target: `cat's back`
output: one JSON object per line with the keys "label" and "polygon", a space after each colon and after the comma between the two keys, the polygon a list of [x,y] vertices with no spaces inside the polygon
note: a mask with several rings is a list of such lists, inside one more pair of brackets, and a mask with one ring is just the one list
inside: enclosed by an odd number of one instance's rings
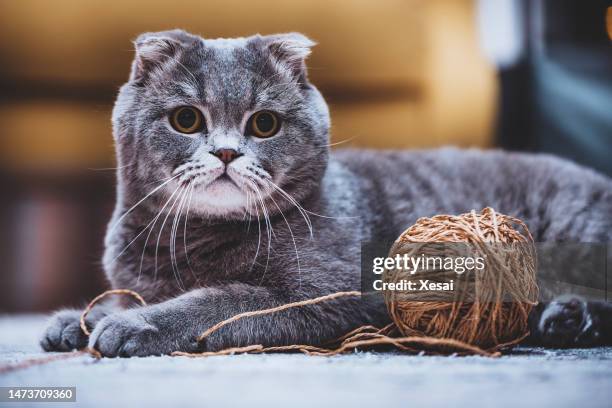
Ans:
{"label": "cat's back", "polygon": [[580,208],[587,207],[597,200],[600,204],[607,199],[612,201],[612,180],[594,171],[557,157],[539,154],[510,153],[498,150],[443,148],[427,150],[393,150],[344,149],[334,151],[332,158],[350,171],[359,180],[363,196],[369,200],[371,210],[383,214],[386,220],[392,220],[393,228],[391,234],[397,234],[421,217],[444,213],[456,214],[491,206],[502,212],[521,217],[536,224],[542,211],[554,214],[570,213]]}
{"label": "cat's back", "polygon": [[421,193],[426,193],[434,184],[444,188],[449,192],[466,191],[466,193],[477,193],[482,190],[495,190],[495,186],[509,188],[515,186],[528,187],[554,179],[559,183],[563,176],[580,176],[580,179],[567,179],[567,185],[583,181],[610,187],[611,179],[592,170],[561,158],[546,154],[518,153],[499,150],[463,149],[452,147],[445,147],[440,149],[406,150],[340,149],[333,152],[332,157],[359,177],[366,179],[373,179],[391,193],[410,185],[425,188]]}

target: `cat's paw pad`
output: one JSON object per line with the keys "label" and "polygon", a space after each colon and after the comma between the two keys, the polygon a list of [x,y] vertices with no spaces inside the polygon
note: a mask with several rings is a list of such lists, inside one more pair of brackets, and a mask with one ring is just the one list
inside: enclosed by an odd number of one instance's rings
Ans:
{"label": "cat's paw pad", "polygon": [[80,312],[73,310],[64,310],[56,313],[52,316],[47,325],[40,341],[41,347],[46,351],[70,351],[76,349],[80,349],[86,346],[88,341],[87,337],[80,327]]}
{"label": "cat's paw pad", "polygon": [[556,299],[548,305],[542,314],[538,325],[538,329],[543,342],[546,346],[553,347],[586,347],[591,346],[596,343],[599,337],[598,324],[595,317],[589,312],[586,301],[581,298],[574,296],[564,296]]}
{"label": "cat's paw pad", "polygon": [[164,354],[163,350],[159,347],[162,343],[158,335],[159,331],[157,327],[149,323],[137,309],[112,314],[106,317],[99,322],[90,337],[89,342],[89,347],[99,351],[103,356],[112,357],[126,357]]}

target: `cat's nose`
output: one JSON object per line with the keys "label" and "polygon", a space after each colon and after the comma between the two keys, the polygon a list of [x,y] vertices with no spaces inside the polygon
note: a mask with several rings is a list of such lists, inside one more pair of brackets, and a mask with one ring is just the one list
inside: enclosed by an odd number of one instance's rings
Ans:
{"label": "cat's nose", "polygon": [[237,151],[233,149],[222,148],[215,151],[214,155],[218,157],[223,163],[228,164],[232,161],[242,155],[237,152]]}

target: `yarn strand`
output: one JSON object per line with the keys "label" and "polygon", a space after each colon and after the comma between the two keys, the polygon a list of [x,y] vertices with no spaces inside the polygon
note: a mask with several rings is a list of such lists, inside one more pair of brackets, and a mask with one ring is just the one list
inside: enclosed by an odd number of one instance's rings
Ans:
{"label": "yarn strand", "polygon": [[201,334],[198,338],[199,343],[207,337],[221,328],[236,321],[244,318],[275,313],[292,308],[305,306],[319,303],[330,300],[336,299],[342,297],[357,297],[361,296],[361,292],[357,291],[349,291],[345,292],[338,292],[312,299],[305,300],[286,304],[272,308],[246,312],[241,313],[218,323],[212,326]]}

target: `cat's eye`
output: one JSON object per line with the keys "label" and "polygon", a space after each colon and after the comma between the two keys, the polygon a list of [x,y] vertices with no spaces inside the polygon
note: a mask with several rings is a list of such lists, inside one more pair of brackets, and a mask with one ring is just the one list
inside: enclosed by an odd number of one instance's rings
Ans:
{"label": "cat's eye", "polygon": [[280,130],[280,120],[274,112],[264,110],[254,113],[249,119],[247,126],[247,133],[259,138],[268,138],[273,136]]}
{"label": "cat's eye", "polygon": [[205,122],[202,113],[196,108],[189,106],[182,106],[173,111],[170,116],[170,122],[172,126],[176,131],[187,134],[191,134],[205,130]]}

